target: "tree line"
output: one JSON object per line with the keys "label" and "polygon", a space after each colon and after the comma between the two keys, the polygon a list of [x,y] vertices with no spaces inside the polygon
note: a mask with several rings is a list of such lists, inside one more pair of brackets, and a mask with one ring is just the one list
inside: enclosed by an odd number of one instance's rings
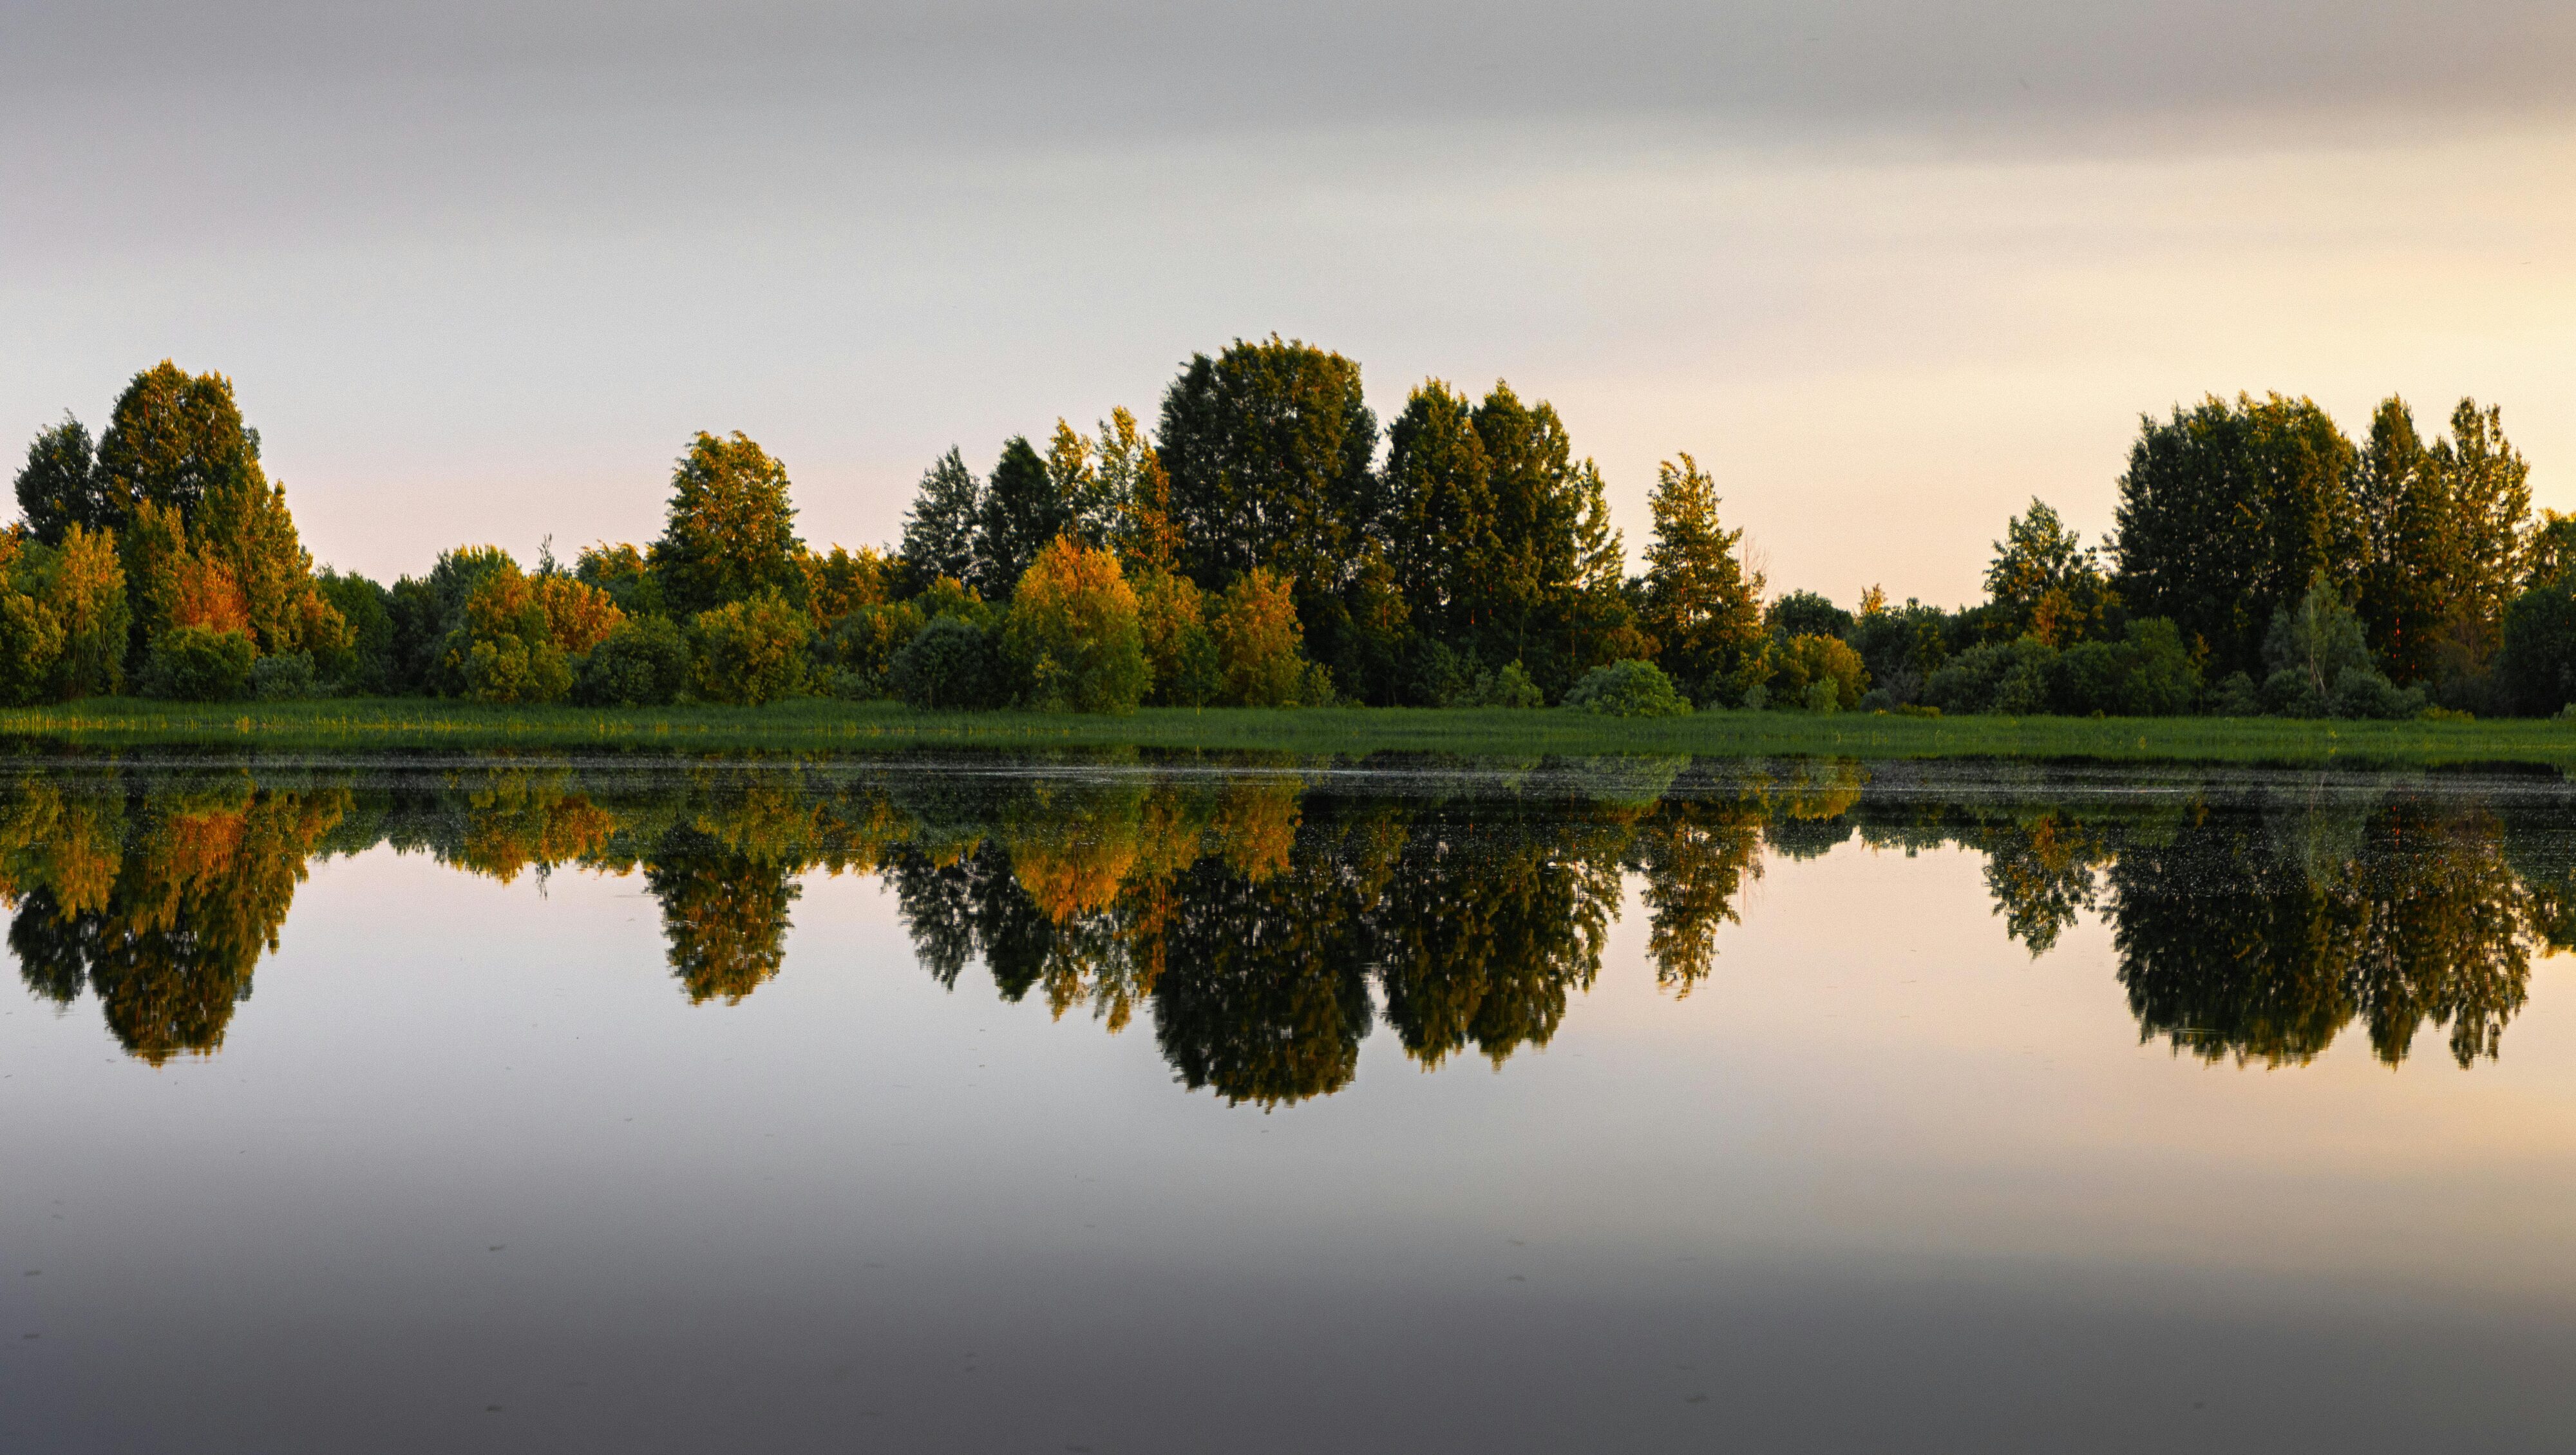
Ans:
{"label": "tree line", "polygon": [[1060,419],[1043,445],[1014,435],[982,476],[953,447],[925,472],[894,545],[818,550],[799,536],[786,468],[746,435],[697,434],[674,467],[661,536],[523,564],[496,546],[459,546],[390,585],[312,565],[226,378],[160,364],[135,376],[96,438],[74,417],[37,435],[15,483],[22,517],[0,540],[0,699],[19,704],[125,692],[179,698],[417,695],[608,706],[895,697],[921,708],[1121,711],[1140,705],[1569,706],[1628,715],[1714,707],[1810,711],[2402,716],[2423,713],[2557,713],[2576,695],[2576,521],[2531,509],[2527,464],[2505,437],[2500,410],[2463,399],[2441,438],[2425,439],[2402,400],[2384,402],[2358,446],[2308,399],[2214,399],[2143,420],[2118,488],[2115,532],[2090,547],[2038,500],[1996,541],[1982,601],[1949,610],[1867,589],[1849,609],[1804,589],[1775,596],[1722,519],[1716,483],[1687,452],[1659,465],[1641,573],[1631,574],[1597,466],[1577,454],[1558,413],[1498,382],[1480,398],[1428,379],[1382,429],[1349,358],[1277,336],[1193,357],[1167,388],[1152,432],[1124,408],[1086,435]]}

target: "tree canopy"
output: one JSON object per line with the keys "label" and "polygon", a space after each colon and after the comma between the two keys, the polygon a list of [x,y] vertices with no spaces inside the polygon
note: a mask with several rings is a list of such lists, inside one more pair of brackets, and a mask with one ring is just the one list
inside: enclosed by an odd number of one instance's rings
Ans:
{"label": "tree canopy", "polygon": [[738,430],[727,439],[699,432],[674,469],[664,535],[651,546],[650,563],[662,579],[664,596],[673,611],[688,616],[771,592],[801,600],[805,583],[799,560],[805,546],[796,534],[786,468]]}

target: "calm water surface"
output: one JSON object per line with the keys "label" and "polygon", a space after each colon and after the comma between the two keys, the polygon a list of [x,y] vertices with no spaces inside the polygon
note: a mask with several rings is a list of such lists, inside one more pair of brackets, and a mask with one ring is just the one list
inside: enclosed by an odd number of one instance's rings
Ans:
{"label": "calm water surface", "polygon": [[2576,795],[2554,777],[2017,769],[1663,759],[1279,764],[1133,758],[805,762],[53,760],[0,768],[0,860],[18,988],[0,992],[0,1450],[607,1450],[2564,1449],[2576,1386],[2576,960]]}

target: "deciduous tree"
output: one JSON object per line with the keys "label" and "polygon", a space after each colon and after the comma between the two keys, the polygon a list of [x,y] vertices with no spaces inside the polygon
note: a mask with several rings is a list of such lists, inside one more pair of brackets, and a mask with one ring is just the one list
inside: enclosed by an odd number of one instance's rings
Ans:
{"label": "deciduous tree", "polygon": [[1747,574],[1736,554],[1743,532],[1721,526],[1714,483],[1685,452],[1677,463],[1663,461],[1650,500],[1655,535],[1647,551],[1640,624],[1656,640],[1660,663],[1687,694],[1733,702],[1767,673],[1759,598],[1764,584],[1759,574]]}
{"label": "deciduous tree", "polygon": [[806,582],[799,561],[804,545],[796,536],[786,468],[739,431],[724,440],[701,431],[676,465],[664,534],[651,548],[650,563],[660,577],[668,610],[687,616],[767,593],[800,599]]}

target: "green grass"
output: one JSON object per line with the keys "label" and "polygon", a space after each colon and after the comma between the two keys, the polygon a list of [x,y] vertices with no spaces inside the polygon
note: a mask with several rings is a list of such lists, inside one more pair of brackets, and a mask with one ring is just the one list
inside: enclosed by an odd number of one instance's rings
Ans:
{"label": "green grass", "polygon": [[488,748],[831,751],[933,746],[1010,749],[1123,746],[1348,755],[1407,750],[1498,755],[1641,753],[1729,756],[1962,757],[2303,764],[2408,765],[2515,762],[2560,767],[2576,765],[2576,725],[2554,720],[2325,722],[2243,719],[1910,718],[1901,716],[1717,712],[1676,719],[1609,719],[1565,711],[1346,709],[1149,709],[1118,718],[1028,713],[916,713],[892,704],[802,700],[755,709],[702,706],[636,710],[507,707],[410,699],[241,704],[173,704],[130,699],[100,699],[49,707],[0,710],[0,737],[24,743],[364,750]]}

